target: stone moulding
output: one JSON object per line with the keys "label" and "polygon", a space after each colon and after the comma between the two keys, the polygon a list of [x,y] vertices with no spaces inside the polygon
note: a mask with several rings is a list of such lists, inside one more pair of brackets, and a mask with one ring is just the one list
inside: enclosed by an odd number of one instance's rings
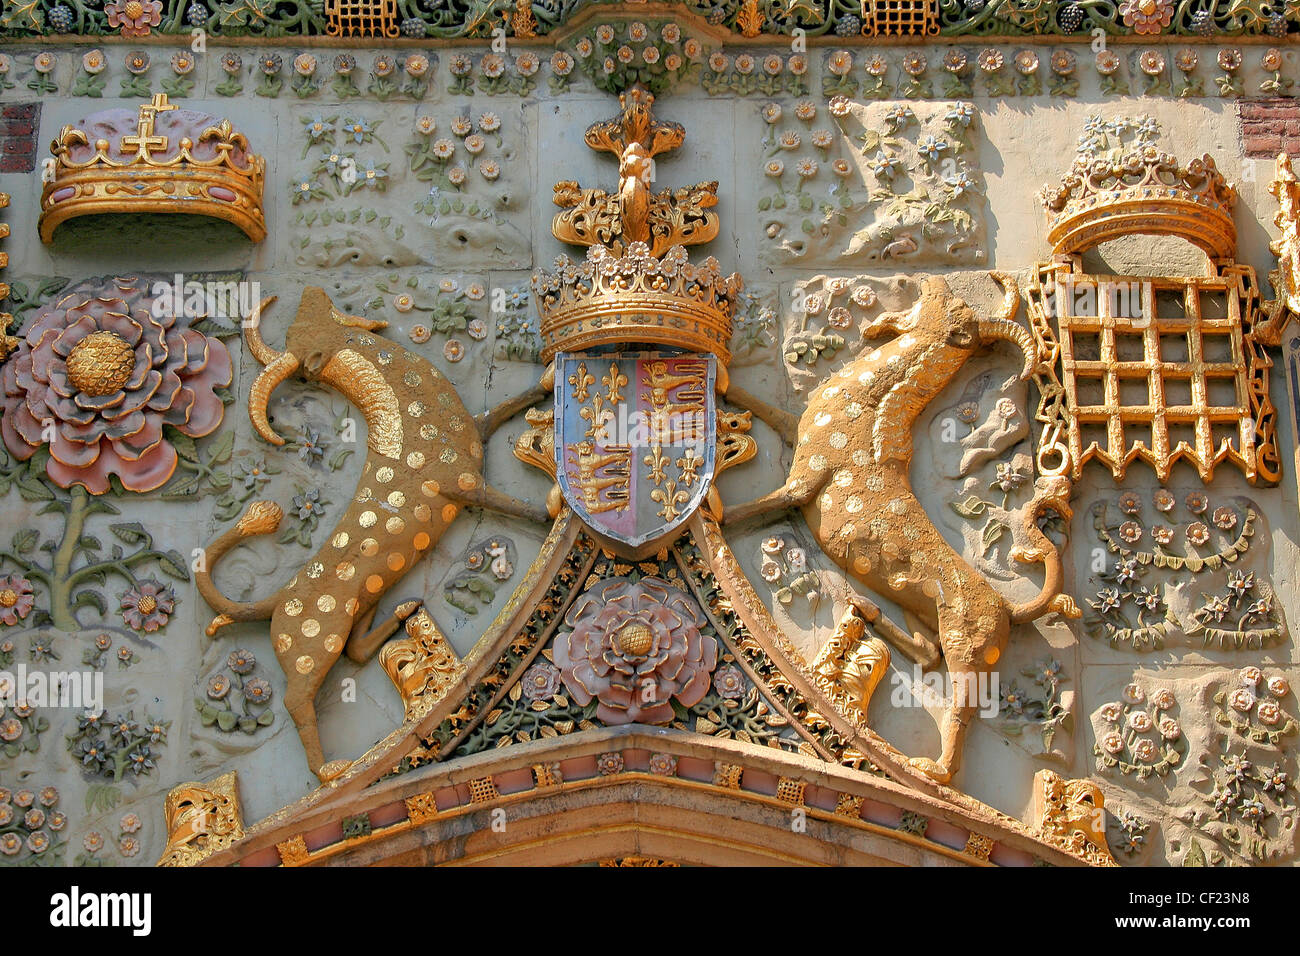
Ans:
{"label": "stone moulding", "polygon": [[247,137],[234,129],[230,121],[170,105],[166,94],[157,94],[134,115],[128,110],[111,110],[87,116],[78,126],[65,126],[51,146],[54,166],[42,192],[38,229],[42,243],[51,243],[57,226],[79,216],[127,213],[159,213],[199,215],[236,224],[255,243],[267,235],[263,208],[264,158],[251,152]]}
{"label": "stone moulding", "polygon": [[[957,808],[893,782],[828,765],[808,756],[685,735],[669,741],[645,727],[603,728],[573,740],[545,738],[504,750],[491,750],[382,782],[343,801],[254,835],[243,845],[204,860],[205,865],[355,865],[365,863],[574,863],[611,855],[602,849],[610,843],[678,848],[698,863],[818,863],[845,851],[856,864],[889,862],[1011,866],[1096,864],[1023,828],[1007,829],[984,813]],[[789,839],[791,806],[801,807],[817,840]],[[507,834],[494,834],[481,820],[497,808],[506,808],[512,822]],[[362,815],[372,823],[370,833],[345,838],[339,822]],[[625,762],[617,773],[603,775],[596,767],[597,756],[619,753]],[[740,770],[736,784],[715,779],[715,763],[720,760]],[[672,757],[675,771],[667,775],[652,772],[651,755]],[[537,765],[559,766],[558,782],[536,775]]]}

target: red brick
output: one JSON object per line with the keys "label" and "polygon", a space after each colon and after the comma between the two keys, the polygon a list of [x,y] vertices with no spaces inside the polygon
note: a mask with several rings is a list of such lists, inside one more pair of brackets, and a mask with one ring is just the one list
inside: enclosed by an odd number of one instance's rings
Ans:
{"label": "red brick", "polygon": [[0,173],[25,173],[35,171],[34,155],[24,155],[0,153]]}
{"label": "red brick", "polygon": [[1283,137],[1279,135],[1270,135],[1268,136],[1258,136],[1247,138],[1244,143],[1247,156],[1253,157],[1268,156],[1275,156],[1283,147]]}
{"label": "red brick", "polygon": [[11,119],[13,120],[0,120],[0,135],[13,136],[32,136],[35,132],[33,123],[29,120]]}

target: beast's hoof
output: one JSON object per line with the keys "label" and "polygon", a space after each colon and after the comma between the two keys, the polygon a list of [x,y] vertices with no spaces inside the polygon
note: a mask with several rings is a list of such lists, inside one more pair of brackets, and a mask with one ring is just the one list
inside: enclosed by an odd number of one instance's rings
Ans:
{"label": "beast's hoof", "polygon": [[394,615],[398,620],[403,621],[412,615],[421,607],[423,603],[421,599],[415,599],[401,603],[394,609]]}
{"label": "beast's hoof", "polygon": [[919,757],[908,760],[910,765],[937,782],[946,784],[950,781],[952,773],[930,758]]}
{"label": "beast's hoof", "polygon": [[341,776],[351,765],[351,761],[345,760],[336,760],[325,764],[316,772],[322,783],[327,783]]}

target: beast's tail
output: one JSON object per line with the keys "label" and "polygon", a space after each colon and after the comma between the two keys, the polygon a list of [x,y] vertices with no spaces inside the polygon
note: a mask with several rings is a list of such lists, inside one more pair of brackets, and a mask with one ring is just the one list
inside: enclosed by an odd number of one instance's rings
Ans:
{"label": "beast's tail", "polygon": [[206,548],[205,559],[195,574],[195,582],[201,595],[218,614],[207,627],[206,634],[211,638],[220,627],[238,621],[250,621],[270,618],[279,597],[275,593],[259,602],[245,603],[233,601],[219,591],[211,578],[211,572],[217,561],[245,538],[276,532],[283,514],[281,508],[273,502],[255,501],[248,507],[235,526],[219,537]]}

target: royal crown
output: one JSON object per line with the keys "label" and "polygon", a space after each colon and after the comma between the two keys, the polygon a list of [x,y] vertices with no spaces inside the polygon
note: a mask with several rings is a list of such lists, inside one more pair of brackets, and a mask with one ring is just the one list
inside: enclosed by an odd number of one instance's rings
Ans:
{"label": "royal crown", "polygon": [[251,153],[246,137],[233,129],[229,120],[169,105],[166,94],[158,94],[135,113],[125,109],[109,110],[89,116],[77,126],[65,126],[52,144],[53,167],[42,192],[39,232],[42,242],[51,243],[55,228],[65,221],[79,216],[120,213],[179,213],[211,217],[235,224],[257,243],[267,235],[262,205],[265,159]]}
{"label": "royal crown", "polygon": [[[1231,212],[1237,196],[1208,155],[1184,165],[1146,140],[1158,129],[1149,120],[1103,123],[1092,120],[1072,167],[1057,186],[1049,186],[1041,193],[1049,225],[1048,239],[1057,255],[1078,253],[1111,239],[1133,234],[1171,235],[1185,239],[1205,251],[1214,260],[1234,258],[1236,250],[1236,231]],[[1107,137],[1130,128],[1139,130],[1139,143],[1108,147]]]}
{"label": "royal crown", "polygon": [[575,263],[563,255],[556,260],[554,272],[536,272],[532,279],[541,314],[542,362],[548,362],[559,351],[575,352],[601,346],[646,343],[714,353],[724,367],[730,358],[733,304],[743,285],[736,274],[724,277],[712,256],[698,266],[691,263],[684,246],[711,241],[718,233],[716,181],[652,194],[655,155],[678,147],[685,137],[681,125],[653,120],[653,95],[637,84],[620,96],[621,116],[589,126],[584,139],[591,148],[616,154],[621,166],[617,193],[582,188],[572,180],[555,184],[555,203],[563,209],[553,220],[552,233],[563,241],[588,247],[587,260]]}

